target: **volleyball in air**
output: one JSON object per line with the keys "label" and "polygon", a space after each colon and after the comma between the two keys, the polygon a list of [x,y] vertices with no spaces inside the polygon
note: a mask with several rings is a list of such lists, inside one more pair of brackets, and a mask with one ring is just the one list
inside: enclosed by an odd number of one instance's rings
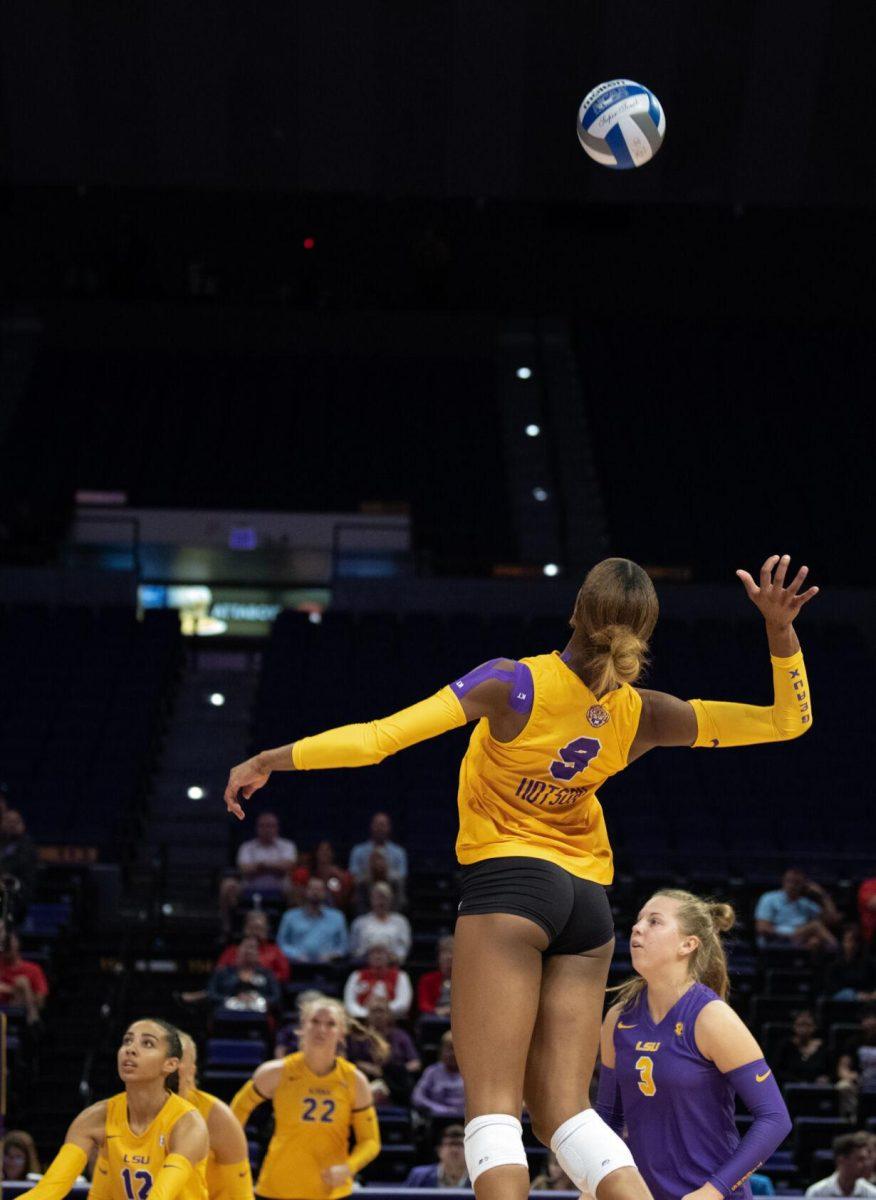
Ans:
{"label": "volleyball in air", "polygon": [[662,144],[666,126],[665,115],[658,99],[647,87],[628,79],[616,79],[599,84],[587,94],[578,111],[577,128],[579,141],[587,154],[598,163],[616,169],[628,169],[642,166],[654,157]]}

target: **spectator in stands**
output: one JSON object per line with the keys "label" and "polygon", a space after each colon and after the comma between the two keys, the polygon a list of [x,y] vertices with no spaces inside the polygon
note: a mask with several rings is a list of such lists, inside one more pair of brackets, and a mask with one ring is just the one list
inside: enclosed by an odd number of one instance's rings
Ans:
{"label": "spectator in stands", "polygon": [[805,1197],[876,1197],[876,1187],[867,1181],[867,1173],[870,1167],[870,1154],[868,1134],[861,1132],[841,1135],[833,1140],[833,1150],[836,1170],[832,1175],[811,1185],[805,1192]]}
{"label": "spectator in stands", "polygon": [[783,874],[781,889],[765,893],[759,898],[755,911],[755,922],[759,945],[764,946],[779,944],[793,945],[814,951],[836,949],[837,942],[830,929],[839,923],[840,917],[832,899],[821,885],[809,880],[801,870],[792,867]]}
{"label": "spectator in stands", "polygon": [[228,877],[222,880],[219,899],[223,929],[229,933],[233,913],[242,898],[251,899],[257,893],[270,896],[282,896],[290,903],[292,899],[291,873],[297,859],[297,848],[294,842],[279,836],[279,820],[273,812],[261,812],[256,821],[256,837],[240,844],[237,856],[238,875]]}
{"label": "spectator in stands", "polygon": [[33,1137],[27,1132],[19,1130],[11,1130],[4,1137],[2,1143],[2,1179],[6,1182],[20,1182],[41,1179],[41,1167]]}
{"label": "spectator in stands", "polygon": [[[246,913],[242,937],[255,937],[259,944],[259,961],[261,966],[273,973],[281,985],[289,981],[290,969],[288,960],[276,944],[269,939],[269,924],[267,914],[261,910],[254,909]],[[216,963],[216,968],[237,966],[239,948],[238,944],[231,944],[225,948]],[[185,991],[173,994],[185,1005],[202,1003],[208,998],[207,990]]]}
{"label": "spectator in stands", "polygon": [[[289,961],[276,943],[270,940],[270,930],[268,916],[264,911],[255,909],[247,912],[244,920],[243,937],[254,937],[258,941],[260,965],[271,971],[275,976],[280,984],[285,984],[290,978]],[[233,966],[237,964],[239,947],[231,944],[223,952],[217,962],[217,967]]]}
{"label": "spectator in stands", "polygon": [[49,990],[45,975],[40,965],[21,958],[19,937],[15,932],[10,931],[5,934],[5,943],[0,954],[0,1004],[24,1009],[27,1025],[37,1025]]}
{"label": "spectator in stands", "polygon": [[352,875],[335,861],[334,848],[329,840],[319,842],[313,854],[311,863],[298,866],[292,875],[297,894],[303,894],[303,890],[311,877],[321,878],[326,885],[328,901],[336,908],[348,915],[350,910],[355,889],[355,883]]}
{"label": "spectator in stands", "polygon": [[534,1178],[531,1185],[531,1191],[576,1191],[575,1186],[560,1166],[553,1151],[549,1150],[545,1162],[545,1170]]}
{"label": "spectator in stands", "polygon": [[377,812],[372,817],[370,827],[370,840],[355,845],[350,853],[349,870],[357,882],[367,879],[371,855],[375,849],[379,849],[386,857],[389,869],[389,877],[391,881],[406,881],[408,872],[407,855],[403,847],[391,841],[392,826],[390,817],[384,812]]}
{"label": "spectator in stands", "polygon": [[462,1116],[465,1111],[464,1083],[456,1059],[451,1031],[447,1031],[441,1038],[439,1061],[426,1068],[415,1088],[412,1097],[413,1106],[428,1115],[439,1116]]}
{"label": "spectator in stands", "polygon": [[357,881],[356,888],[356,900],[357,910],[360,914],[368,911],[371,889],[375,883],[381,882],[389,885],[392,890],[394,907],[399,908],[403,907],[405,902],[405,895],[403,887],[403,881],[393,876],[390,870],[388,859],[383,849],[375,848],[369,856],[366,875]]}
{"label": "spectator in stands", "polygon": [[853,1119],[857,1112],[858,1095],[862,1092],[871,1093],[876,1092],[876,1005],[867,1005],[861,1016],[859,1032],[845,1042],[840,1053],[837,1066],[837,1087],[840,1097],[840,1114]]}
{"label": "spectator in stands", "polygon": [[363,959],[372,945],[381,944],[387,947],[393,960],[403,964],[411,947],[411,929],[406,916],[392,910],[393,893],[388,883],[380,882],[373,886],[370,893],[371,907],[370,912],[353,920],[350,932],[350,953],[354,959]]}
{"label": "spectator in stands", "polygon": [[758,1195],[773,1196],[777,1193],[770,1177],[758,1171],[751,1175],[747,1181],[751,1189],[753,1195]]}
{"label": "spectator in stands", "polygon": [[459,1124],[450,1124],[445,1127],[436,1149],[437,1159],[434,1163],[413,1167],[405,1181],[403,1186],[407,1188],[471,1188],[466,1166],[464,1147],[464,1127]]}
{"label": "spectator in stands", "polygon": [[277,936],[278,945],[285,956],[292,962],[328,962],[346,956],[348,948],[348,934],[346,920],[341,912],[327,905],[327,892],[325,882],[314,876],[306,885],[304,903],[301,907],[287,910],[282,917]]}
{"label": "spectator in stands", "polygon": [[773,1061],[776,1076],[780,1083],[830,1083],[827,1049],[822,1038],[818,1035],[816,1022],[811,1011],[805,1008],[794,1015],[792,1036],[780,1045]]}
{"label": "spectator in stands", "polygon": [[237,1009],[261,1012],[268,1012],[279,1004],[281,994],[279,984],[273,973],[261,965],[259,958],[259,940],[253,936],[243,938],[237,948],[237,960],[235,966],[221,966],[216,968],[210,978],[207,989],[209,998],[214,1005]]}
{"label": "spectator in stands", "polygon": [[868,945],[872,944],[876,927],[876,877],[864,879],[860,886],[857,898],[862,934]]}
{"label": "spectator in stands", "polygon": [[868,1181],[876,1185],[876,1132],[867,1131],[870,1155],[870,1173],[868,1177]]}
{"label": "spectator in stands", "polygon": [[827,968],[822,986],[822,992],[836,1000],[859,1001],[876,1000],[876,967],[863,940],[859,926],[848,923],[842,930],[839,955]]}
{"label": "spectator in stands", "polygon": [[438,943],[438,969],[424,974],[419,981],[417,991],[418,1012],[441,1017],[450,1017],[450,994],[453,953],[453,935],[448,935],[441,938]]}
{"label": "spectator in stands", "polygon": [[391,1104],[405,1107],[409,1104],[415,1076],[421,1069],[421,1064],[415,1047],[409,1035],[396,1027],[389,1006],[383,997],[372,997],[368,1007],[367,1020],[362,1024],[355,1022],[348,1038],[347,1056],[369,1079],[375,1104]]}
{"label": "spectator in stands", "polygon": [[344,1004],[349,1015],[360,1020],[367,1016],[369,1003],[373,997],[381,997],[386,1001],[393,1016],[397,1018],[405,1018],[409,1013],[413,997],[411,982],[407,973],[391,963],[389,951],[386,946],[376,942],[368,951],[365,967],[356,970],[349,976],[344,989]]}
{"label": "spectator in stands", "polygon": [[10,893],[9,899],[10,909],[16,923],[20,923],[24,918],[33,893],[38,862],[36,847],[28,834],[21,813],[14,809],[6,809],[0,820],[0,875],[14,877],[19,887]]}

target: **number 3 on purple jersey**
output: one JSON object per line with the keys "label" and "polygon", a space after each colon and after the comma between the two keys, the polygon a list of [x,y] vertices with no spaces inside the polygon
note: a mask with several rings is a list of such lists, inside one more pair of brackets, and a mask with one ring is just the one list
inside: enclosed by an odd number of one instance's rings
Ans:
{"label": "number 3 on purple jersey", "polygon": [[589,764],[598,754],[601,748],[601,742],[597,739],[583,736],[577,738],[558,750],[558,756],[563,762],[554,761],[550,767],[550,773],[554,778],[566,781],[570,780],[577,774],[586,769]]}

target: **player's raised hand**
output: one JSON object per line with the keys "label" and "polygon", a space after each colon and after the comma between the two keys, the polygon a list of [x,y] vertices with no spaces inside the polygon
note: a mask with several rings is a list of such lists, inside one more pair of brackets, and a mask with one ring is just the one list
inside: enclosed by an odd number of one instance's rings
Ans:
{"label": "player's raised hand", "polygon": [[244,812],[240,802],[241,798],[247,800],[266,783],[271,773],[270,769],[266,769],[257,755],[232,768],[224,794],[226,809],[240,820],[244,820]]}
{"label": "player's raised hand", "polygon": [[802,607],[818,593],[818,586],[801,591],[809,571],[808,566],[801,566],[789,584],[785,587],[785,581],[790,565],[790,555],[771,555],[763,564],[760,570],[759,583],[745,570],[736,571],[749,597],[761,613],[768,625],[780,628],[787,628],[792,624]]}

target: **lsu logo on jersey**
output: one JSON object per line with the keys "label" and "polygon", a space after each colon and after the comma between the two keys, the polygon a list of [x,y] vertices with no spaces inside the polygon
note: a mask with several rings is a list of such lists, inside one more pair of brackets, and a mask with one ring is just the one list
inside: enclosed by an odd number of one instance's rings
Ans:
{"label": "lsu logo on jersey", "polygon": [[637,1052],[653,1053],[659,1050],[661,1044],[660,1042],[646,1041],[637,1041],[635,1048]]}

